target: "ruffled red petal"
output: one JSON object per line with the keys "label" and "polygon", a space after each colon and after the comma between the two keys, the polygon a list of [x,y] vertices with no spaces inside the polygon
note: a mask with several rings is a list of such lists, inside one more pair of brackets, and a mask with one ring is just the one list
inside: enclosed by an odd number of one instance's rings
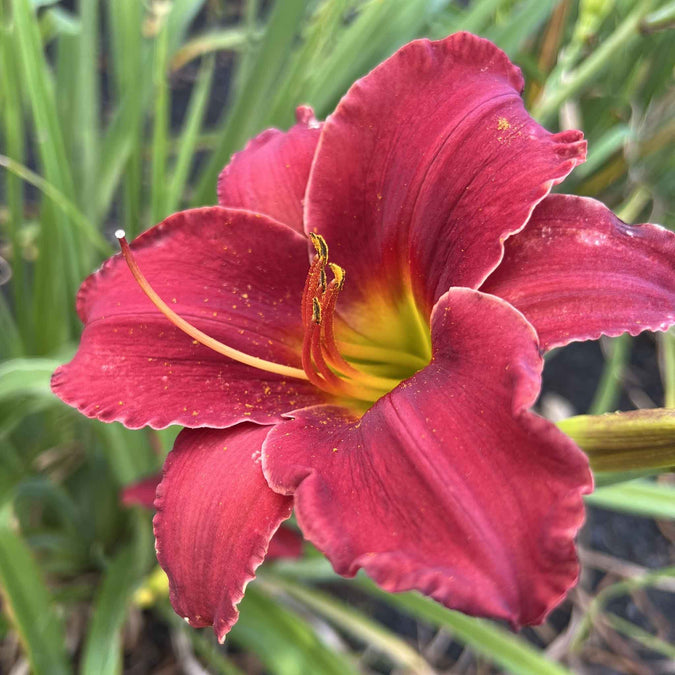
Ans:
{"label": "ruffled red petal", "polygon": [[294,420],[273,428],[263,445],[263,469],[271,488],[294,496],[296,513],[304,535],[324,551],[340,574],[352,576],[362,567],[387,591],[420,590],[447,606],[474,615],[505,619],[515,626],[540,622],[576,580],[578,571],[573,539],[583,520],[582,494],[591,490],[592,480],[585,455],[551,423],[527,411],[539,392],[542,363],[534,330],[517,311],[500,299],[467,289],[451,289],[438,303],[432,316],[433,359],[431,364],[378,401],[360,420],[341,408],[324,406],[293,412]]}
{"label": "ruffled red petal", "polygon": [[243,151],[233,155],[231,162],[221,172],[218,182],[218,197],[221,206],[240,208],[262,213],[288,225],[299,232],[303,232],[303,202],[310,169],[319,136],[321,125],[316,119],[311,108],[302,105],[296,112],[297,123],[287,132],[271,129],[266,130],[249,142]]}
{"label": "ruffled red petal", "polygon": [[412,283],[417,297],[429,312],[435,301],[451,286],[477,288],[501,260],[504,239],[524,226],[534,206],[584,158],[586,144],[577,130],[551,135],[528,116],[520,96],[523,84],[520,71],[490,42],[462,32],[437,42],[418,40],[407,45],[354,85],[325,122],[310,177],[305,208],[305,227],[326,237],[334,261],[347,269],[348,280],[341,302],[365,300],[376,290],[386,298],[400,295],[402,286]]}
{"label": "ruffled red petal", "polygon": [[152,509],[154,505],[156,490],[161,480],[161,474],[154,474],[129,485],[122,490],[121,497],[122,504],[129,506],[138,505],[148,509]]}
{"label": "ruffled red petal", "polygon": [[266,560],[283,559],[297,559],[301,557],[303,552],[302,548],[303,542],[302,536],[295,530],[282,524],[275,534],[270,542],[269,548],[267,553]]}
{"label": "ruffled red petal", "polygon": [[178,436],[174,448],[167,458],[157,494],[154,524],[158,561],[169,577],[171,601],[176,612],[195,627],[212,626],[221,642],[238,617],[237,605],[243,596],[245,586],[255,577],[255,570],[264,559],[271,539],[282,521],[289,518],[293,501],[270,490],[263,477],[260,465],[260,447],[270,427],[241,425],[227,430],[185,430]]}
{"label": "ruffled red petal", "polygon": [[[58,369],[51,380],[54,393],[86,415],[108,422],[119,421],[132,429],[147,425],[158,428],[170,425],[225,427],[244,421],[275,423],[284,411],[323,400],[320,392],[303,380],[286,378],[237,363],[199,344],[171,324],[152,304],[135,282],[122,257],[117,254],[83,283],[78,296],[78,311],[85,327],[77,354],[70,363]],[[179,212],[131,243],[140,268],[158,293],[177,313],[215,339],[251,355],[289,366],[301,367],[302,324],[300,310],[302,291],[308,267],[306,238],[287,227],[258,214],[215,207]]]}
{"label": "ruffled red petal", "polygon": [[480,290],[500,296],[519,309],[536,328],[543,348],[548,349],[578,340],[596,339],[601,335],[615,336],[625,332],[635,335],[644,330],[665,330],[675,323],[675,234],[661,227],[649,224],[628,226],[601,203],[592,199],[565,195],[550,195],[535,210],[525,229],[507,241],[503,261]]}
{"label": "ruffled red petal", "polygon": [[[271,539],[265,560],[299,558],[302,554],[302,537],[297,531],[282,524]],[[157,488],[162,478],[161,474],[156,474],[129,485],[123,489],[121,497],[122,503],[127,506],[137,505],[149,509],[153,509]]]}

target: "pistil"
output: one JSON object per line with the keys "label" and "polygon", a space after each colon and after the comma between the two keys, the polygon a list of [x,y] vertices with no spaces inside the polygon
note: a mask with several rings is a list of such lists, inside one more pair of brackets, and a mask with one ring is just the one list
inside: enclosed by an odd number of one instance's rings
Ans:
{"label": "pistil", "polygon": [[[316,254],[311,262],[302,295],[301,315],[304,331],[301,359],[302,369],[297,368],[255,357],[216,340],[191,324],[169,307],[154,290],[141,271],[122,230],[118,230],[115,235],[119,241],[122,253],[131,272],[140,287],[155,306],[172,324],[201,344],[231,359],[254,368],[279,375],[308,381],[318,388],[337,397],[370,402],[375,401],[398,385],[401,379],[382,377],[366,372],[344,358],[335,335],[335,316],[338,297],[345,284],[345,270],[328,260],[328,247],[322,236],[313,233],[309,235]],[[355,345],[346,345],[357,358],[369,360],[370,352],[395,357],[395,353],[375,347]],[[414,359],[414,365],[421,367],[425,365],[418,357],[399,355],[404,361]],[[327,269],[333,277],[328,282]],[[396,363],[397,359],[393,357],[391,363]]]}
{"label": "pistil", "polygon": [[155,306],[171,323],[198,342],[218,353],[246,365],[268,372],[288,377],[305,380],[309,379],[307,373],[303,370],[263,359],[247,354],[220,342],[204,333],[181,317],[166,304],[153,289],[141,271],[129,246],[123,230],[116,230],[115,235],[119,242],[123,256],[134,278],[140,287]]}

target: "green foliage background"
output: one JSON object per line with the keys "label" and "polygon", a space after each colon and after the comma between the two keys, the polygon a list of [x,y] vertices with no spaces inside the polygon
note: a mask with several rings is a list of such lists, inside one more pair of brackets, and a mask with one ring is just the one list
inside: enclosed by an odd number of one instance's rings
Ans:
{"label": "green foliage background", "polygon": [[[149,514],[120,507],[117,494],[123,485],[159,469],[176,431],[131,431],[82,418],[49,394],[49,375],[74,352],[80,329],[73,302],[81,280],[113,251],[110,233],[119,226],[133,236],[179,208],[215,203],[216,176],[231,154],[265,126],[289,127],[296,104],[311,103],[320,118],[329,113],[350,84],[404,43],[420,35],[436,38],[467,29],[494,40],[523,68],[528,84],[525,97],[532,114],[553,131],[564,124],[584,129],[589,142],[589,159],[564,185],[565,191],[600,197],[627,220],[675,224],[675,128],[673,87],[675,2],[664,0],[474,0],[466,3],[449,0],[173,0],[82,0],[74,4],[49,0],[0,0],[0,300],[0,586],[3,594],[0,639],[5,646],[15,643],[37,675],[119,673],[134,660],[128,625],[159,625],[175,637],[163,658],[193,656],[215,673],[267,672],[278,673],[434,672],[428,654],[382,612],[409,617],[427,630],[446,631],[486,663],[514,673],[563,673],[595,626],[602,624],[662,657],[675,659],[675,650],[664,641],[606,611],[602,594],[587,608],[569,649],[555,652],[558,662],[544,655],[541,639],[531,642],[496,625],[448,611],[417,595],[384,595],[365,579],[348,582],[335,577],[326,562],[311,549],[303,561],[269,566],[249,589],[240,621],[222,649],[207,635],[187,628],[173,616],[161,588],[156,594],[147,580],[155,565]],[[644,480],[602,488],[591,499],[600,506],[662,518],[674,518],[675,487]],[[630,344],[621,338],[615,341],[591,411],[613,409]],[[666,405],[675,408],[675,347],[666,335],[660,341]],[[639,576],[614,592],[667,583],[675,572],[670,568]],[[142,587],[150,608],[141,616],[137,588]]]}

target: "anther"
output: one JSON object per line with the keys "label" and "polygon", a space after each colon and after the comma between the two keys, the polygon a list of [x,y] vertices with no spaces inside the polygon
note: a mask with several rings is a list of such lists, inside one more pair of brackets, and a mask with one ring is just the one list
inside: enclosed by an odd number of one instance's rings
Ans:
{"label": "anther", "polygon": [[333,277],[336,283],[337,289],[340,292],[344,286],[346,274],[345,270],[336,264],[334,263],[329,263]]}
{"label": "anther", "polygon": [[325,240],[321,235],[314,233],[310,232],[309,236],[316,251],[320,258],[324,260],[328,260],[328,248],[327,244]]}
{"label": "anther", "polygon": [[320,325],[322,321],[322,313],[320,301],[317,297],[313,297],[312,314],[312,319],[315,324]]}

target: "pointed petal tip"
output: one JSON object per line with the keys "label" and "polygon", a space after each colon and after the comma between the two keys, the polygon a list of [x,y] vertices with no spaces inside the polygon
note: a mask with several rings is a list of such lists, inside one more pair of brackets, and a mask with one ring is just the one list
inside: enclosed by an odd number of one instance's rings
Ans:
{"label": "pointed petal tip", "polygon": [[295,115],[296,121],[298,124],[302,124],[310,128],[316,129],[320,128],[320,122],[316,119],[314,111],[312,107],[308,105],[300,105],[296,108]]}
{"label": "pointed petal tip", "polygon": [[504,257],[495,271],[487,279],[480,290],[503,298],[519,310],[536,329],[543,349],[548,350],[574,341],[593,340],[603,335],[614,337],[626,333],[634,336],[646,330],[665,331],[675,323],[675,233],[653,224],[628,225],[619,219],[602,203],[594,199],[553,193],[538,204],[524,229],[506,241]]}

